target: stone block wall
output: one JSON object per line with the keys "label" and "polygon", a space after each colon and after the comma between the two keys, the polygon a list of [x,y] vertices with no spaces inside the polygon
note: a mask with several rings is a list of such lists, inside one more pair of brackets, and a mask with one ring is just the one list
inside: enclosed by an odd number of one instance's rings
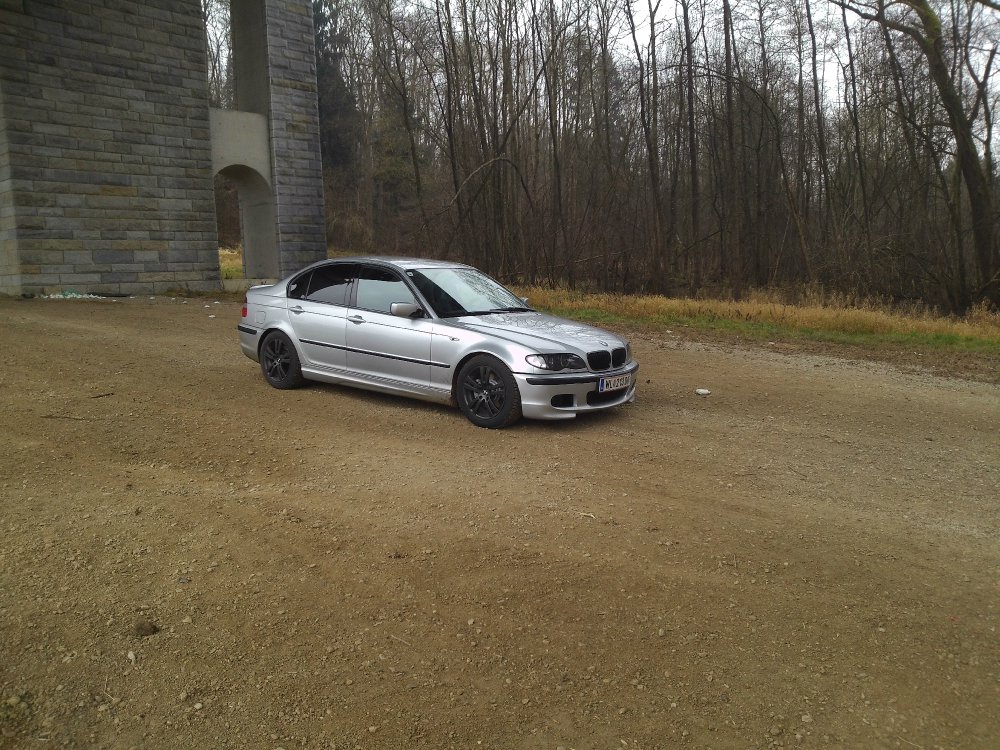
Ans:
{"label": "stone block wall", "polygon": [[326,257],[323,185],[320,142],[313,23],[311,3],[298,0],[265,0],[270,83],[270,128],[273,184],[276,202],[276,225],[281,276]]}
{"label": "stone block wall", "polygon": [[19,260],[17,255],[15,209],[13,200],[11,167],[9,156],[9,144],[5,125],[2,84],[0,84],[0,294],[5,289],[13,290],[20,289],[20,275]]}
{"label": "stone block wall", "polygon": [[14,294],[72,289],[105,293],[143,293],[177,289],[208,290],[220,287],[217,248],[203,25],[199,0],[35,0],[0,5],[0,293]]}

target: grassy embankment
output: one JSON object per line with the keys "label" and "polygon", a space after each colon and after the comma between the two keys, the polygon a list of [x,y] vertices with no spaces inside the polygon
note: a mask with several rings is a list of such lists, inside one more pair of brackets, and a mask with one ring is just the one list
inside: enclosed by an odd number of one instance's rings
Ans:
{"label": "grassy embankment", "polygon": [[[857,346],[867,349],[886,347],[1000,357],[1000,314],[980,307],[961,318],[943,316],[923,306],[895,307],[877,301],[859,300],[835,295],[805,294],[797,304],[787,304],[776,292],[760,291],[741,301],[596,294],[533,287],[518,290],[539,309],[586,322],[656,331],[677,329],[711,333],[724,338],[736,338],[762,342],[777,341]],[[220,265],[223,278],[242,278],[242,256],[239,249],[220,249]]]}
{"label": "grassy embankment", "polygon": [[520,291],[530,299],[532,305],[559,315],[597,324],[618,325],[657,330],[685,328],[759,341],[788,340],[853,345],[867,348],[886,346],[1000,355],[1000,315],[979,306],[962,318],[943,316],[921,305],[903,309],[876,302],[814,295],[797,304],[782,303],[774,293],[761,291],[741,301],[577,293],[572,291],[532,288]]}

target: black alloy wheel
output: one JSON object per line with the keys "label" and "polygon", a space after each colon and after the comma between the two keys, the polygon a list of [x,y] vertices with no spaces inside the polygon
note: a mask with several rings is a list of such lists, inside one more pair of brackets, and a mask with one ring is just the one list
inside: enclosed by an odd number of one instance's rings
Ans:
{"label": "black alloy wheel", "polygon": [[461,370],[458,377],[458,400],[461,410],[472,423],[478,426],[488,428],[501,428],[511,425],[521,417],[521,400],[515,379],[508,368],[496,358],[488,355],[477,355],[468,361]]}
{"label": "black alloy wheel", "polygon": [[298,356],[293,344],[287,336],[279,331],[274,331],[266,336],[262,344],[260,354],[260,362],[263,375],[269,384],[278,389],[291,389],[301,386],[304,381]]}

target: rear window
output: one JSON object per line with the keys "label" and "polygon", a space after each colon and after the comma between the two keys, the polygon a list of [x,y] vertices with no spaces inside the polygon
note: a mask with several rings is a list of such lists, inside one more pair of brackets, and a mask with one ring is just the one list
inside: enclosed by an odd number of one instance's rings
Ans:
{"label": "rear window", "polygon": [[313,271],[306,300],[344,306],[348,304],[348,294],[353,277],[353,266],[347,265],[334,265],[317,268]]}
{"label": "rear window", "polygon": [[322,266],[293,279],[288,286],[287,295],[291,298],[344,306],[348,305],[348,298],[350,287],[355,275],[356,266],[352,264],[337,264],[328,266]]}

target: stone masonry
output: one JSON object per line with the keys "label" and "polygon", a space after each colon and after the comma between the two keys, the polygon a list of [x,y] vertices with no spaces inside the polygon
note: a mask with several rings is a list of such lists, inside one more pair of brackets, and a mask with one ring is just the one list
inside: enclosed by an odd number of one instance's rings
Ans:
{"label": "stone masonry", "polygon": [[[217,249],[204,33],[199,0],[0,0],[0,294],[19,294],[69,290],[117,294],[216,289],[220,284]],[[325,256],[310,0],[266,0],[267,42],[271,68],[270,125],[280,267],[283,273]]]}
{"label": "stone masonry", "polygon": [[209,289],[219,286],[203,29],[199,0],[108,1],[26,0],[0,12],[0,83],[4,105],[2,138],[7,144],[10,177],[0,190],[13,208],[13,239],[5,235],[0,280],[0,292],[13,293],[74,289],[81,292],[138,293],[176,288]]}
{"label": "stone masonry", "polygon": [[312,11],[311,2],[277,2],[269,0],[266,4],[268,54],[270,73],[270,119],[273,182],[275,190],[280,272],[283,276],[326,256],[323,188]]}

